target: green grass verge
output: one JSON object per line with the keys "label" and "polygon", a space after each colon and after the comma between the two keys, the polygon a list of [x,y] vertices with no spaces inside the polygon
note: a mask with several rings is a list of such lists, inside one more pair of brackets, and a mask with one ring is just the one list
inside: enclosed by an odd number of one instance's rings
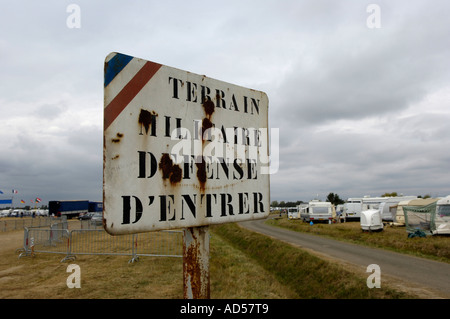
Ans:
{"label": "green grass verge", "polygon": [[416,296],[384,287],[371,289],[367,287],[366,278],[346,270],[337,264],[326,261],[295,247],[270,238],[244,229],[233,223],[212,227],[213,234],[216,234],[252,258],[260,265],[274,276],[279,282],[295,292],[296,298],[309,299],[380,299],[416,298]]}

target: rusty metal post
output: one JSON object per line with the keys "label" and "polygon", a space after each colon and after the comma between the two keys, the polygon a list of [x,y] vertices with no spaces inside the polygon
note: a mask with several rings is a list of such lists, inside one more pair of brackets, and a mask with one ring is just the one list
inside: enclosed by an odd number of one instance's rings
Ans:
{"label": "rusty metal post", "polygon": [[183,231],[183,269],[184,299],[210,299],[210,285],[209,262],[209,249],[210,243],[209,226],[203,226],[201,227],[197,227],[185,228]]}

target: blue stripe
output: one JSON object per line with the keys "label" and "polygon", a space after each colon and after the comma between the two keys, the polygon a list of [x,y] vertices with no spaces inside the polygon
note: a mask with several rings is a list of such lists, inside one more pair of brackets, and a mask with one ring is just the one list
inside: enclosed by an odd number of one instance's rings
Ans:
{"label": "blue stripe", "polygon": [[118,53],[110,60],[105,64],[104,79],[104,87],[105,87],[115,78],[117,74],[121,72],[122,70],[133,58],[134,57],[130,56]]}

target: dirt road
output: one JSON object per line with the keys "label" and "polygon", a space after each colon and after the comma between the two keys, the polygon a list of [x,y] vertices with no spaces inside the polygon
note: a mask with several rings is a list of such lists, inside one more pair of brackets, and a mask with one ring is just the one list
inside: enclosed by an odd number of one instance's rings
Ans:
{"label": "dirt road", "polygon": [[0,232],[0,255],[7,252],[13,252],[17,249],[19,249],[23,247],[24,230],[16,230],[14,231],[4,232]]}
{"label": "dirt road", "polygon": [[381,281],[396,287],[415,292],[424,297],[433,298],[450,298],[450,264],[430,260],[402,254],[380,249],[372,248],[330,239],[314,235],[306,234],[271,226],[264,223],[264,220],[255,221],[240,223],[240,225],[248,229],[283,241],[307,250],[324,258],[333,260],[341,263],[358,271],[366,272],[367,267],[372,264],[376,264],[380,266],[381,274]]}

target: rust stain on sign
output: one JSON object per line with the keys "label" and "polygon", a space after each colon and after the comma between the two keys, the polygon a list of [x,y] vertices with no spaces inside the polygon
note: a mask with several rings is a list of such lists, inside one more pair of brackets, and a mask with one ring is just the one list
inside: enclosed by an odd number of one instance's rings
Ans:
{"label": "rust stain on sign", "polygon": [[182,177],[182,170],[179,165],[174,165],[172,160],[169,154],[168,153],[164,153],[161,158],[159,165],[159,169],[161,169],[163,179],[169,179],[169,180],[171,184],[175,184],[181,181]]}
{"label": "rust stain on sign", "polygon": [[138,123],[143,126],[144,126],[146,133],[148,134],[149,129],[153,121],[154,122],[155,120],[155,116],[157,116],[157,115],[154,111],[150,112],[144,109],[141,109],[138,120]]}
{"label": "rust stain on sign", "polygon": [[204,135],[207,130],[213,127],[213,125],[209,118],[204,118],[202,121],[202,133],[201,131],[202,137],[202,142],[204,139]]}
{"label": "rust stain on sign", "polygon": [[197,167],[197,178],[199,182],[200,190],[203,191],[205,190],[205,185],[207,180],[206,169],[206,165],[205,161],[202,156],[200,163],[198,161],[195,163]]}
{"label": "rust stain on sign", "polygon": [[120,142],[122,137],[123,137],[123,134],[121,133],[117,133],[116,136],[116,138],[113,138],[112,141],[114,143],[118,143]]}
{"label": "rust stain on sign", "polygon": [[215,106],[212,100],[208,98],[207,97],[203,103],[203,107],[205,111],[206,115],[210,117],[214,111]]}
{"label": "rust stain on sign", "polygon": [[[202,142],[202,146],[204,146],[205,138],[205,132],[206,132],[213,127],[213,123],[211,122],[211,118],[215,110],[215,106],[213,101],[209,98],[206,98],[202,104],[204,109],[205,115],[202,121],[201,138]],[[206,164],[202,156],[200,163],[199,161],[196,162],[197,170],[197,178],[199,182],[200,190],[204,193],[207,180],[206,171]],[[215,97],[218,99],[221,97],[219,95]]]}
{"label": "rust stain on sign", "polygon": [[206,116],[202,121],[202,132],[201,130],[202,136],[202,142],[204,139],[204,134],[208,129],[212,128],[213,125],[211,121],[212,114],[214,113],[215,107],[213,101],[210,100],[212,99],[206,98],[202,105],[204,109]]}

